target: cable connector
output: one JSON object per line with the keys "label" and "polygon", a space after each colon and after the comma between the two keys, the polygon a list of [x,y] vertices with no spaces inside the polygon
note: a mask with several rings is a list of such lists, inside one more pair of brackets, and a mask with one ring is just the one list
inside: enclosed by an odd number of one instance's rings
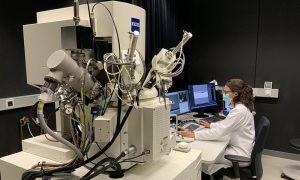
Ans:
{"label": "cable connector", "polygon": [[92,115],[96,115],[97,116],[101,114],[102,109],[98,106],[94,106],[92,107],[91,108],[91,113]]}
{"label": "cable connector", "polygon": [[132,154],[135,154],[137,150],[138,149],[134,146],[132,145],[127,149],[122,152],[125,154],[124,156]]}
{"label": "cable connector", "polygon": [[25,126],[28,122],[29,124],[29,118],[28,118],[25,116],[21,118],[20,121],[20,125],[23,126]]}
{"label": "cable connector", "polygon": [[144,154],[147,155],[148,155],[152,152],[149,150],[144,150]]}

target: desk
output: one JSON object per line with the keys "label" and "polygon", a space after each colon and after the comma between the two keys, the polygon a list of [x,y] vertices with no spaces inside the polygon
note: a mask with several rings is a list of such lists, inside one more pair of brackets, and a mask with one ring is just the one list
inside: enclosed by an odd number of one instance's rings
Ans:
{"label": "desk", "polygon": [[[173,151],[168,155],[163,156],[160,160],[152,163],[148,163],[137,165],[125,173],[125,176],[121,179],[128,180],[141,180],[139,179],[148,180],[160,179],[169,180],[175,180],[184,179],[197,180],[201,179],[201,151],[193,149],[188,153],[179,152],[177,151]],[[48,159],[21,151],[17,153],[7,156],[0,158],[0,163],[1,179],[6,180],[21,179],[22,174],[25,170],[29,169],[38,162],[46,161],[49,162],[55,162]],[[68,179],[77,179],[85,174],[88,170],[83,167],[77,169],[73,174],[74,176]],[[100,174],[100,175],[92,179],[99,180],[112,180],[108,176],[104,174]]]}
{"label": "desk", "polygon": [[[126,173],[123,179],[128,180],[136,180],[143,179],[147,180],[156,179],[160,179],[162,178],[168,180],[180,178],[185,179],[184,177],[192,177],[192,179],[200,179],[201,173],[201,163],[207,164],[211,164],[215,162],[217,158],[224,150],[229,142],[229,137],[225,137],[217,141],[195,141],[189,144],[192,148],[189,153],[185,153],[174,151],[171,152],[169,156],[165,156],[160,160],[156,162],[152,163],[146,163],[143,165],[138,165],[133,168]],[[25,170],[30,168],[34,164],[40,161],[54,162],[53,161],[34,155],[27,153],[22,151],[5,157],[0,158],[0,169],[2,172],[2,179],[20,179],[22,174]],[[81,168],[76,170],[74,174],[76,177],[81,176],[87,172],[87,169]],[[94,179],[111,179],[106,175],[100,175]],[[192,173],[199,173],[197,174],[190,174]],[[200,159],[201,159],[202,157],[202,163]]]}
{"label": "desk", "polygon": [[[189,113],[182,114],[178,116],[177,115],[177,120],[180,121],[190,120],[192,119],[199,120],[203,118],[198,118],[193,116],[197,114],[196,112],[187,112]],[[225,115],[221,112],[217,114],[219,115],[218,116],[226,117],[226,115]],[[209,117],[211,116],[215,116],[210,113],[203,113]]]}
{"label": "desk", "polygon": [[[194,149],[200,150],[202,153],[202,163],[207,164],[214,164],[217,158],[225,149],[229,143],[230,138],[229,134],[228,136],[226,136],[221,139],[216,140],[212,141],[202,141],[196,140],[193,142],[189,143],[190,147]],[[188,119],[193,117],[194,112],[190,112],[192,113],[188,113],[178,116],[178,120],[180,121],[181,120]]]}
{"label": "desk", "polygon": [[[155,162],[151,163],[146,163],[142,165],[137,165],[125,173],[124,177],[120,178],[123,180],[158,180],[162,179],[167,180],[178,180],[182,179],[197,180],[201,179],[201,162],[200,151],[194,149],[188,153],[184,153],[176,151],[172,151],[168,156],[164,156],[159,160]],[[83,167],[76,170],[73,174],[79,177],[83,176],[87,172],[86,168]],[[93,179],[97,180],[112,180],[107,175],[101,174]]]}
{"label": "desk", "polygon": [[216,160],[219,155],[224,151],[228,144],[230,139],[229,140],[230,136],[226,136],[221,139],[212,141],[200,141],[196,140],[193,142],[189,143],[190,147],[194,149],[200,150],[202,153],[202,163],[207,164],[211,164],[215,163]]}

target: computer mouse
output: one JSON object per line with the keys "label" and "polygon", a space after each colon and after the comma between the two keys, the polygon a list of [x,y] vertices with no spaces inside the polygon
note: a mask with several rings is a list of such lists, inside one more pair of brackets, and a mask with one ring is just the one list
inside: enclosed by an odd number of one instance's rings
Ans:
{"label": "computer mouse", "polygon": [[188,147],[188,143],[184,142],[180,142],[178,145],[179,148],[183,149],[187,149]]}

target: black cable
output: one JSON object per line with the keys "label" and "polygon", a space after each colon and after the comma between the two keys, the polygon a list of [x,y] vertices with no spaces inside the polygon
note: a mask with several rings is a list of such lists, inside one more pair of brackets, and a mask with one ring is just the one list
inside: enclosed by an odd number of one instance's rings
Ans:
{"label": "black cable", "polygon": [[35,104],[30,107],[29,113],[29,117],[33,119],[34,117],[33,118],[33,113],[32,112],[34,108],[38,105],[39,101],[38,100]]}
{"label": "black cable", "polygon": [[[143,84],[144,84],[149,72],[150,72],[152,65],[151,67],[151,63],[149,63],[146,67],[146,62],[144,68],[145,66],[145,73],[141,80],[141,90],[143,88]],[[139,97],[140,93],[140,89],[137,93],[137,97]],[[138,104],[139,107],[139,101],[137,102]]]}
{"label": "black cable", "polygon": [[[98,143],[98,142],[95,143],[99,149],[99,150],[103,150],[102,149]],[[104,155],[107,157],[110,157],[107,155],[104,151]]]}
{"label": "black cable", "polygon": [[122,91],[120,90],[120,86],[118,89],[118,92],[117,92],[119,96],[120,98],[119,97],[118,100],[118,104],[117,119],[116,129],[117,131],[120,125],[121,114],[122,106],[122,101],[123,100],[119,99],[122,98]]}
{"label": "black cable", "polygon": [[[105,95],[104,102],[104,106],[106,106],[107,94],[107,83],[105,86]],[[102,111],[104,110],[103,108]],[[102,112],[101,113],[102,115]]]}
{"label": "black cable", "polygon": [[118,42],[119,54],[119,60],[121,56],[121,54],[120,41],[118,31],[114,20],[112,15],[110,11],[107,7],[107,6],[100,2],[98,2],[94,4],[92,8],[92,14],[94,11],[94,9],[96,5],[101,4],[103,7],[104,5],[104,7],[108,12],[109,13],[113,23],[115,31],[116,31],[117,38]]}
{"label": "black cable", "polygon": [[120,161],[119,163],[129,162],[140,163],[146,163],[142,161]]}
{"label": "black cable", "polygon": [[[87,8],[88,8],[89,20],[92,31],[94,28],[92,23],[90,9],[89,2],[90,1],[86,0]],[[94,32],[93,35],[94,37]],[[93,37],[93,39],[94,39],[94,38]]]}
{"label": "black cable", "polygon": [[90,1],[86,0],[86,2],[88,10],[89,18],[90,26],[93,32],[92,35],[93,33],[93,50],[95,58],[96,58],[95,54],[96,56],[95,49],[96,49],[95,46],[95,38],[94,29],[96,29],[96,27],[94,27],[94,24],[92,22],[90,9],[89,2]]}
{"label": "black cable", "polygon": [[[96,171],[98,167],[102,165],[107,162],[111,162],[117,160],[113,158],[105,158],[103,159],[97,163],[95,165],[90,171],[83,176],[83,178],[89,177],[92,173]],[[105,167],[104,165],[103,169]]]}
{"label": "black cable", "polygon": [[[96,165],[96,162],[95,164],[92,160],[90,163],[94,165]],[[88,154],[86,154],[86,158],[89,159]]]}
{"label": "black cable", "polygon": [[97,171],[94,173],[88,176],[80,178],[83,180],[89,180],[95,177],[104,172],[108,169],[115,165],[114,163],[111,163],[107,166],[105,166],[98,171]]}
{"label": "black cable", "polygon": [[111,93],[110,98],[103,110],[101,115],[105,115],[103,114],[105,113],[109,103],[113,95],[114,91],[114,90],[116,87],[116,82]]}
{"label": "black cable", "polygon": [[61,107],[57,107],[54,112],[49,113],[48,118],[47,117],[46,122],[49,120],[52,114],[57,112],[60,108]]}
{"label": "black cable", "polygon": [[133,157],[125,159],[122,160],[124,161],[131,160],[142,156],[146,154],[144,152],[139,155],[134,157]]}
{"label": "black cable", "polygon": [[[90,174],[93,172],[89,171],[85,176],[83,176],[82,180],[88,180],[93,178],[104,172],[108,169],[112,167],[116,167],[118,169],[117,171],[122,173],[122,170],[120,164],[118,162],[120,159],[126,155],[124,152],[120,152],[122,153],[116,158],[104,158],[109,160],[105,160],[111,162],[106,166],[105,166],[98,170],[96,170],[98,164],[97,162],[97,165],[93,168],[91,169],[94,169],[93,174]],[[99,163],[100,164],[104,164],[102,163],[104,162],[100,163],[102,160]]]}
{"label": "black cable", "polygon": [[22,176],[22,180],[34,180],[35,178],[42,177],[46,175],[51,175],[51,174],[60,172],[65,171],[71,171],[84,165],[92,161],[104,153],[107,149],[111,147],[111,146],[114,142],[118,136],[120,132],[127,120],[129,115],[132,110],[133,106],[130,106],[127,111],[120,125],[120,129],[117,130],[119,131],[116,131],[111,141],[100,151],[91,157],[91,158],[81,162],[77,164],[73,164],[73,165],[55,169],[47,171],[40,172],[34,171],[26,171]]}
{"label": "black cable", "polygon": [[[120,129],[121,113],[122,107],[122,102],[120,98],[118,98],[118,105],[117,116],[116,131],[117,133]],[[98,166],[96,165],[83,177],[89,176]],[[116,93],[118,93],[120,97],[122,97],[122,93],[120,89],[121,88],[118,88],[118,92]]]}

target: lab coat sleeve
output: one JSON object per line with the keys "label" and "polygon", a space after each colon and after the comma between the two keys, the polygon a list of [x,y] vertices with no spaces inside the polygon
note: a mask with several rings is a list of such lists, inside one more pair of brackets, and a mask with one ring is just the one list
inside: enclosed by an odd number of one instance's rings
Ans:
{"label": "lab coat sleeve", "polygon": [[210,128],[208,128],[202,129],[196,132],[195,133],[195,138],[199,140],[216,140],[229,134],[240,127],[242,125],[244,118],[242,117],[246,114],[243,111],[243,109],[233,108],[224,120],[215,123],[211,123]]}

